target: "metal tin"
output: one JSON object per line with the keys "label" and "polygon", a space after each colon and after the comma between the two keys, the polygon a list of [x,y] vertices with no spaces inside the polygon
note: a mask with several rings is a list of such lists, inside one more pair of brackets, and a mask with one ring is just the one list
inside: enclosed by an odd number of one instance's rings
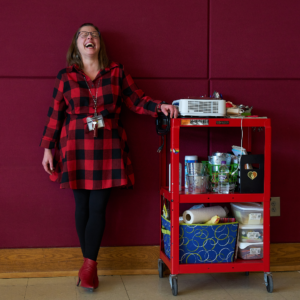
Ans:
{"label": "metal tin", "polygon": [[204,176],[190,175],[192,176],[188,176],[189,183],[188,188],[189,193],[194,194],[202,194],[207,192],[208,187],[209,177],[208,175]]}
{"label": "metal tin", "polygon": [[204,172],[205,174],[205,169],[206,165],[202,163],[187,163],[187,170],[188,176],[193,175],[205,175]]}

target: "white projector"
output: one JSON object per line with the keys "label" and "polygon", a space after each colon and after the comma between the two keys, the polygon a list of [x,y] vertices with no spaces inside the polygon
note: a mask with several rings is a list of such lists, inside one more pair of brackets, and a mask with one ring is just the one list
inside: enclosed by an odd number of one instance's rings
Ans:
{"label": "white projector", "polygon": [[172,104],[178,107],[180,116],[186,117],[190,116],[195,117],[222,117],[226,116],[226,101],[222,99],[210,98],[191,99],[183,99],[175,100]]}

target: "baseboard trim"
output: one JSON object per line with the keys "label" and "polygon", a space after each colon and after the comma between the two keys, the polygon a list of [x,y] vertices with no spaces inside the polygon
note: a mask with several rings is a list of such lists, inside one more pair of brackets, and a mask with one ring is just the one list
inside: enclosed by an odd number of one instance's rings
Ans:
{"label": "baseboard trim", "polygon": [[[78,270],[76,271],[70,271],[48,272],[31,272],[9,273],[0,273],[0,279],[25,278],[40,278],[61,277],[66,277],[70,276],[74,277],[78,276]],[[115,275],[154,275],[159,274],[157,270],[144,269],[146,270],[108,270],[102,271],[104,270],[98,270],[98,275],[110,276]]]}
{"label": "baseboard trim", "polygon": [[275,272],[278,271],[300,271],[300,243],[275,243],[270,245],[270,267],[271,271]]}
{"label": "baseboard trim", "polygon": [[[53,277],[78,276],[78,271],[82,264],[83,259],[79,248],[31,248],[29,249],[0,249],[0,278],[20,278],[43,277]],[[159,256],[159,246],[138,246],[136,247],[105,247],[101,248],[98,258],[98,275],[125,275],[158,274],[157,263]],[[271,244],[270,265],[271,271],[300,271],[300,243],[279,243],[277,244]]]}

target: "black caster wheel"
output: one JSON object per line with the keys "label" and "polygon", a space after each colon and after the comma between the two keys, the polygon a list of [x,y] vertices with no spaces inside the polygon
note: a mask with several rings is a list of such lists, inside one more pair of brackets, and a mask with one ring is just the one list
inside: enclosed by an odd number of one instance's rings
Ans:
{"label": "black caster wheel", "polygon": [[248,276],[249,276],[249,272],[245,272],[245,275]]}
{"label": "black caster wheel", "polygon": [[178,283],[177,278],[172,278],[172,294],[175,296],[177,296],[178,292]]}
{"label": "black caster wheel", "polygon": [[272,293],[273,291],[273,279],[271,275],[267,275],[267,284],[266,288],[269,293]]}
{"label": "black caster wheel", "polygon": [[158,261],[158,268],[159,274],[159,278],[163,278],[164,266],[165,265],[163,261],[160,259]]}

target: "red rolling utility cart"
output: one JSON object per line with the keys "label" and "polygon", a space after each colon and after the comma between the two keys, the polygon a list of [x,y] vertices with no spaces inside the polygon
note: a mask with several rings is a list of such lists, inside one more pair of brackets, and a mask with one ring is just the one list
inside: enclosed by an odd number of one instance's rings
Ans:
{"label": "red rolling utility cart", "polygon": [[[170,260],[164,252],[163,234],[161,232],[160,247],[160,257],[158,264],[159,276],[163,278],[163,272],[166,265],[170,271],[169,279],[173,295],[176,296],[178,292],[178,274],[195,273],[238,272],[246,272],[246,276],[251,272],[264,272],[264,280],[268,292],[273,292],[273,280],[270,271],[270,197],[271,175],[271,120],[266,118],[230,118],[226,119],[222,118],[206,118],[202,119],[190,118],[179,118],[170,120],[170,150],[165,146],[160,154],[160,212],[162,211],[164,202],[169,200],[170,216]],[[241,128],[241,124],[243,129],[243,147],[249,152],[251,152],[251,138],[252,128],[263,129],[265,133],[264,158],[264,172],[263,193],[240,193],[238,192],[227,194],[205,193],[207,194],[190,194],[186,193],[184,187],[179,192],[179,168],[180,146],[180,131],[182,127],[211,127],[220,127],[224,128],[231,127],[237,127]],[[233,262],[225,263],[211,263],[181,264],[179,260],[179,209],[180,203],[188,203],[192,204],[201,203],[233,203],[236,202],[263,202],[263,258],[254,260],[245,260],[237,258]],[[171,191],[167,185],[167,151],[170,151],[171,175]],[[160,228],[162,228],[162,221],[160,221]]]}

